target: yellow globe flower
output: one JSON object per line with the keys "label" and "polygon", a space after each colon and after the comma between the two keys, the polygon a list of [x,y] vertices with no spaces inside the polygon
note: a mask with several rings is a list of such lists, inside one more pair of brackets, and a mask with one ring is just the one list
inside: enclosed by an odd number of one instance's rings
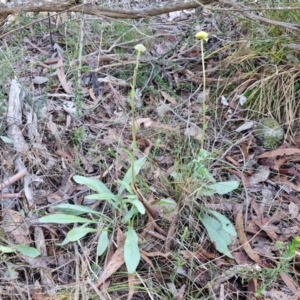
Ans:
{"label": "yellow globe flower", "polygon": [[146,49],[144,45],[140,44],[139,44],[135,46],[135,50],[142,53],[146,51]]}
{"label": "yellow globe flower", "polygon": [[196,33],[195,37],[200,40],[203,40],[208,41],[208,33],[203,31],[199,31],[201,32]]}

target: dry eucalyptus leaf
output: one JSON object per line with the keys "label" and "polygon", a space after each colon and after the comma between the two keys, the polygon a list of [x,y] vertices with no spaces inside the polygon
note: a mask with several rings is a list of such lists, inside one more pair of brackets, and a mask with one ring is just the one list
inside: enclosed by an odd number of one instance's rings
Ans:
{"label": "dry eucalyptus leaf", "polygon": [[124,250],[122,246],[121,248],[119,248],[115,251],[110,260],[105,267],[103,271],[98,279],[96,283],[97,286],[100,286],[104,284],[106,280],[110,278],[110,276],[116,272],[124,263]]}
{"label": "dry eucalyptus leaf", "polygon": [[254,124],[254,121],[249,121],[245,123],[238,127],[235,131],[238,132],[244,131],[249,129],[253,128]]}
{"label": "dry eucalyptus leaf", "polygon": [[176,105],[177,104],[177,100],[169,94],[168,93],[164,91],[160,91],[161,94],[165,99],[166,100],[172,104]]}
{"label": "dry eucalyptus leaf", "polygon": [[71,85],[69,81],[67,81],[66,76],[66,75],[63,68],[61,67],[59,68],[57,68],[56,73],[61,84],[63,88],[67,94],[73,94],[73,89],[72,91]]}
{"label": "dry eucalyptus leaf", "polygon": [[299,208],[300,210],[299,206],[292,202],[290,202],[289,206],[288,204],[289,214],[290,214],[292,219],[296,218],[297,217],[299,213]]}
{"label": "dry eucalyptus leaf", "polygon": [[187,127],[184,133],[184,135],[189,136],[197,140],[201,140],[202,134],[202,130],[198,127],[195,125],[192,124],[188,127]]}
{"label": "dry eucalyptus leaf", "polygon": [[243,220],[243,212],[244,211],[240,210],[236,218],[236,229],[240,243],[247,254],[251,259],[259,265],[263,265],[263,264],[260,258],[257,254],[252,248],[247,238],[244,227]]}
{"label": "dry eucalyptus leaf", "polygon": [[73,115],[77,112],[76,111],[75,103],[70,101],[63,101],[63,107],[64,111],[65,111],[70,114]]}
{"label": "dry eucalyptus leaf", "polygon": [[48,80],[48,78],[47,77],[39,76],[35,76],[33,80],[33,83],[38,84],[43,84],[47,82]]}
{"label": "dry eucalyptus leaf", "polygon": [[146,128],[151,127],[151,126],[153,123],[153,121],[149,118],[141,118],[136,120],[136,124],[140,127]]}
{"label": "dry eucalyptus leaf", "polygon": [[258,184],[258,183],[266,181],[269,177],[270,173],[269,167],[267,166],[259,166],[256,172],[250,177],[249,182],[252,186]]}
{"label": "dry eucalyptus leaf", "polygon": [[199,92],[199,94],[197,96],[196,102],[201,103],[202,103],[202,102],[205,96],[205,99],[208,99],[210,95],[210,89],[206,89],[205,95],[203,91]]}
{"label": "dry eucalyptus leaf", "polygon": [[16,244],[30,245],[31,241],[29,231],[24,221],[24,216],[18,212],[10,209],[6,209],[8,210],[4,210],[3,214],[4,226],[4,230],[10,242]]}
{"label": "dry eucalyptus leaf", "polygon": [[229,106],[229,103],[226,97],[225,96],[221,96],[221,104],[225,106]]}

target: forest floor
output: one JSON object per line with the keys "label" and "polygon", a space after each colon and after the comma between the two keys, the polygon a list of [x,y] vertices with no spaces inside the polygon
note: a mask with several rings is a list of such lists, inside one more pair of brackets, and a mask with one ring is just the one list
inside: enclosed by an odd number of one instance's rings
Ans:
{"label": "forest floor", "polygon": [[[300,51],[291,46],[300,34],[275,26],[266,26],[241,17],[237,12],[221,11],[218,6],[210,8],[176,12],[138,21],[106,19],[78,14],[63,14],[44,20],[45,15],[21,15],[1,28],[0,35],[16,28],[22,28],[0,39],[0,160],[1,186],[0,299],[300,299],[298,246],[300,223],[300,136],[298,128],[300,89]],[[267,117],[277,120],[285,135],[269,149],[255,130],[261,119]],[[194,37],[198,31],[208,32],[208,40],[204,41],[205,73],[202,66],[200,41]],[[293,16],[277,11],[267,16],[279,20]],[[135,46],[143,44],[147,50],[138,57]],[[40,22],[27,26],[31,22],[40,18]]]}

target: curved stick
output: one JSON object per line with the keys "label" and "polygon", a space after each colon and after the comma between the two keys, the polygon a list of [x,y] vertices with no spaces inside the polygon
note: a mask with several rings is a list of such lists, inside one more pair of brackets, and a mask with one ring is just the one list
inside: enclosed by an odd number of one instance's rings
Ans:
{"label": "curved stick", "polygon": [[27,174],[27,170],[26,168],[22,170],[8,179],[2,183],[0,183],[0,191],[5,187],[6,187],[10,185],[26,175]]}

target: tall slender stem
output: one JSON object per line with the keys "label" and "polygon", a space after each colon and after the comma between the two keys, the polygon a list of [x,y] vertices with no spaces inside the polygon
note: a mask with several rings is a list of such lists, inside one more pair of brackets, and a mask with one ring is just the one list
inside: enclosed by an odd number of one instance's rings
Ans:
{"label": "tall slender stem", "polygon": [[203,39],[200,40],[201,56],[202,64],[203,82],[203,92],[202,105],[202,109],[203,121],[202,128],[201,145],[201,149],[204,149],[204,142],[206,126],[206,103],[205,99],[206,95],[206,78],[205,67],[204,56],[204,52]]}
{"label": "tall slender stem", "polygon": [[138,71],[140,57],[142,52],[146,50],[144,46],[142,45],[137,45],[135,48],[137,51],[136,65],[135,66],[133,76],[132,85],[130,93],[130,100],[132,119],[132,141],[133,139],[132,145],[131,166],[132,170],[132,174],[131,181],[132,188],[134,191],[135,175],[134,165],[135,157],[135,153],[137,149],[136,137],[137,129],[137,125],[135,121],[135,104],[136,90],[136,86]]}

